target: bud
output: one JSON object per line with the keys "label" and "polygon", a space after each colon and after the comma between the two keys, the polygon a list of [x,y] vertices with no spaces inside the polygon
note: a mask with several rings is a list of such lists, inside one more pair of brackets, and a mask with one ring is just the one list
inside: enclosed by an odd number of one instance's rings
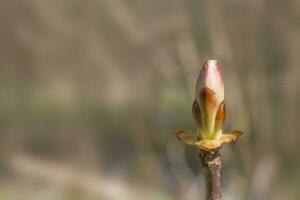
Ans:
{"label": "bud", "polygon": [[196,122],[200,121],[202,125],[198,125],[198,137],[204,139],[214,139],[219,138],[222,132],[221,130],[225,120],[226,114],[224,100],[224,84],[221,70],[220,66],[216,60],[207,60],[203,65],[197,80],[196,86],[195,99],[194,105],[197,104],[200,108],[200,112],[201,114],[197,117],[194,116]]}
{"label": "bud", "polygon": [[207,60],[203,65],[197,80],[196,87],[196,98],[198,99],[202,89],[207,88],[208,88],[214,92],[217,102],[220,103],[225,100],[224,99],[224,83],[221,68],[217,60]]}
{"label": "bud", "polygon": [[231,131],[224,133],[222,132],[222,128],[226,118],[226,112],[224,98],[224,85],[223,78],[220,65],[216,60],[207,60],[203,65],[199,74],[196,85],[195,98],[193,105],[192,111],[197,127],[197,134],[196,136],[190,131],[181,130],[176,132],[177,138],[186,144],[191,145],[195,145],[199,148],[206,151],[214,151],[218,149],[225,143],[235,142],[243,133],[239,131]]}

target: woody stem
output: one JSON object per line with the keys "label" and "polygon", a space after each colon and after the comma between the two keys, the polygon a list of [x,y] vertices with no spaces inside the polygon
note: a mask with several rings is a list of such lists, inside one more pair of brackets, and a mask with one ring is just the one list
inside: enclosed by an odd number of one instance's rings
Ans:
{"label": "woody stem", "polygon": [[200,153],[200,157],[202,164],[202,166],[204,170],[206,183],[206,200],[222,200],[221,179],[220,181],[221,169],[221,160],[220,153],[217,151],[207,152],[209,151],[201,151]]}

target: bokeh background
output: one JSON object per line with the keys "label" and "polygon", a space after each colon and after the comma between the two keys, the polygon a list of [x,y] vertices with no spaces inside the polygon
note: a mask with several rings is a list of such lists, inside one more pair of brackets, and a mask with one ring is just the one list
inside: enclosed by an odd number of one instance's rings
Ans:
{"label": "bokeh background", "polygon": [[227,110],[228,114],[225,130],[238,129],[245,133],[238,144],[225,146],[222,150],[223,165],[222,178],[225,200],[253,199],[292,200],[300,199],[299,115],[300,107],[300,0],[253,0],[249,1],[233,0],[221,1],[173,0],[0,0],[0,200],[202,200],[205,193],[197,150],[183,145],[173,136],[176,129],[196,129],[191,114],[195,82],[201,65],[207,59],[218,59],[222,66],[225,80]]}

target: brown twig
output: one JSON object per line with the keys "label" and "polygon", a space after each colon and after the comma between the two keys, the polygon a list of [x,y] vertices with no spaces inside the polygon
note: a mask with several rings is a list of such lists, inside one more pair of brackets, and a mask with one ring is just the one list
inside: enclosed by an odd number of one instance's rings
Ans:
{"label": "brown twig", "polygon": [[222,200],[221,179],[220,180],[221,166],[221,159],[219,151],[210,151],[212,152],[206,151],[201,151],[200,153],[200,157],[203,168],[205,172],[206,188],[206,200]]}

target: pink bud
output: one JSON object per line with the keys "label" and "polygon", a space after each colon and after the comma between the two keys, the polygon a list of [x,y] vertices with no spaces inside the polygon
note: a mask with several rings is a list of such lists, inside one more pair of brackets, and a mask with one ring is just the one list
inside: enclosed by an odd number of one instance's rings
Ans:
{"label": "pink bud", "polygon": [[207,60],[203,65],[199,74],[196,86],[196,97],[198,97],[202,89],[206,87],[213,91],[215,93],[218,103],[222,102],[224,99],[224,83],[220,65],[219,64],[217,60]]}
{"label": "pink bud", "polygon": [[[220,65],[218,63],[216,60],[207,60],[203,65],[197,80],[196,87],[196,95],[195,99],[199,107],[198,115],[193,114],[198,125],[198,130],[200,138],[207,139],[216,139],[220,137],[222,133],[222,127],[226,116],[224,100],[224,84]],[[198,122],[201,121],[201,123]]]}
{"label": "pink bud", "polygon": [[234,142],[243,134],[241,131],[231,131],[223,133],[222,128],[226,118],[226,109],[224,99],[224,85],[223,78],[220,66],[216,60],[207,60],[203,65],[199,74],[196,85],[195,99],[193,103],[192,111],[197,127],[197,136],[190,131],[182,130],[176,132],[177,138],[186,144],[190,145],[194,145],[199,148],[203,151],[216,151],[220,149],[223,144]]}

